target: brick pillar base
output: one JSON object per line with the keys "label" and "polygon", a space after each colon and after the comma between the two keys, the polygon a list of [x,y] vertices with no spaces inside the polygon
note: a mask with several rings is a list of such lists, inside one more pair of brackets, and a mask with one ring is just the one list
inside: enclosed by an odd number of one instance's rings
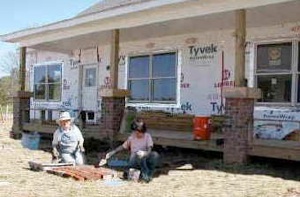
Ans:
{"label": "brick pillar base", "polygon": [[101,113],[101,123],[100,130],[101,134],[107,137],[111,143],[111,146],[115,138],[115,136],[119,131],[125,108],[125,96],[129,95],[128,91],[123,90],[105,89],[100,91],[100,95],[102,96]]}
{"label": "brick pillar base", "polygon": [[109,138],[113,138],[115,134],[119,131],[121,122],[123,116],[125,105],[125,98],[106,97],[102,97],[102,104],[101,109],[102,107],[101,116],[101,132],[104,132],[107,136]]}
{"label": "brick pillar base", "polygon": [[22,91],[18,91],[16,95],[13,98],[13,123],[12,130],[11,134],[10,134],[12,138],[16,139],[20,138],[23,130],[23,126],[22,126],[24,122],[29,122],[30,120],[30,115],[29,111],[30,107],[30,98],[32,95],[32,93],[30,92]]}
{"label": "brick pillar base", "polygon": [[260,98],[261,94],[259,90],[250,88],[238,87],[236,88],[229,88],[224,91],[224,93],[226,100],[226,104],[225,108],[226,110],[225,115],[229,118],[228,123],[229,127],[224,128],[224,144],[223,155],[224,163],[231,164],[244,164],[248,162],[248,151],[249,139],[251,139],[253,127],[253,119],[254,101],[256,98]]}

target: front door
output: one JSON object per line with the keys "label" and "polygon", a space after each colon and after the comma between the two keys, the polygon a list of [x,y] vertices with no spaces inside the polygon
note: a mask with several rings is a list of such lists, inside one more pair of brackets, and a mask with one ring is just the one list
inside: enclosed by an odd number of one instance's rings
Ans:
{"label": "front door", "polygon": [[87,122],[95,122],[96,120],[96,114],[98,110],[97,101],[97,79],[98,77],[97,72],[98,74],[97,66],[93,64],[94,65],[83,65],[82,68],[82,81],[81,98],[81,102],[82,110],[86,111],[87,115]]}

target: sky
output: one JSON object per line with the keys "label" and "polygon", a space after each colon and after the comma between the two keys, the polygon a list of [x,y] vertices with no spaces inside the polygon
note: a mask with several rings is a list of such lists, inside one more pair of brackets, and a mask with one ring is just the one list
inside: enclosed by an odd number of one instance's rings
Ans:
{"label": "sky", "polygon": [[[35,27],[55,22],[66,19],[71,18],[76,15],[80,12],[100,1],[101,0],[2,0],[0,8],[0,35],[10,33],[28,28]],[[10,51],[14,51],[19,47],[15,44],[5,43],[0,41],[0,63],[3,58],[7,57],[7,53]],[[9,73],[4,73],[0,71],[0,77],[7,75]]]}

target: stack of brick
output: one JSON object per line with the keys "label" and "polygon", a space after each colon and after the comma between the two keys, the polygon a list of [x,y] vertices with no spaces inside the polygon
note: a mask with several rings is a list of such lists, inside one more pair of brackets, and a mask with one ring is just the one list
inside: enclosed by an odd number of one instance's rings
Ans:
{"label": "stack of brick", "polygon": [[64,177],[71,177],[79,181],[94,180],[105,179],[109,179],[116,178],[117,174],[116,171],[106,168],[100,167],[102,168],[96,168],[92,166],[66,166],[64,167],[57,167],[50,169],[47,170],[47,172],[53,174],[58,175]]}

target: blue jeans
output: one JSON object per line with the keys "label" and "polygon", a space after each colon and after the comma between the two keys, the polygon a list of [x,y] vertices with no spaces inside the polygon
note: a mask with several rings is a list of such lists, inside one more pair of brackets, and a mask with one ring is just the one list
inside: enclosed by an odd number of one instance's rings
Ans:
{"label": "blue jeans", "polygon": [[77,150],[73,153],[61,153],[62,162],[65,163],[73,163],[77,165],[83,165],[84,163],[84,161],[82,153],[78,150]]}
{"label": "blue jeans", "polygon": [[159,160],[159,155],[157,152],[153,151],[145,157],[141,158],[139,158],[136,154],[132,154],[130,158],[128,167],[131,168],[141,169],[141,178],[147,182],[151,180],[154,173],[155,168]]}

